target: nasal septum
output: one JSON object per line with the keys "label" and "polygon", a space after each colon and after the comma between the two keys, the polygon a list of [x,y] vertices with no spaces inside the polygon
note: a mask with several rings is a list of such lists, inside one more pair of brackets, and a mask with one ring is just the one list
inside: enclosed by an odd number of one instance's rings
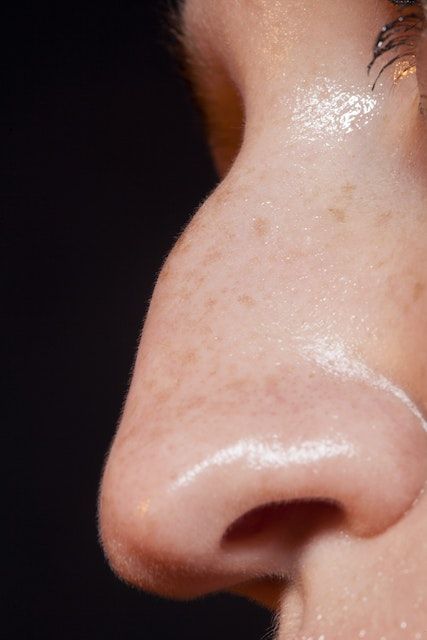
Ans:
{"label": "nasal septum", "polygon": [[293,571],[308,545],[322,545],[325,533],[360,538],[379,536],[405,516],[425,486],[427,471],[427,437],[422,420],[399,395],[378,385],[324,371],[310,364],[282,370],[279,381],[258,386],[245,403],[231,395],[214,408],[194,414],[166,412],[140,414],[136,425],[126,412],[105,468],[100,504],[101,535],[106,553],[114,569],[125,579],[146,590],[173,597],[191,597],[223,589],[255,579],[285,575]]}

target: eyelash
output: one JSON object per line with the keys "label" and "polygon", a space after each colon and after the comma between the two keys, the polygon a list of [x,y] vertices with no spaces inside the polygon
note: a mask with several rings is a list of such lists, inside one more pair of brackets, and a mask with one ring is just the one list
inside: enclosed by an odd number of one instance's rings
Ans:
{"label": "eyelash", "polygon": [[[399,11],[403,11],[404,13],[396,19],[382,27],[375,41],[373,51],[373,56],[368,65],[368,75],[380,57],[391,51],[396,53],[384,64],[378,73],[372,85],[372,90],[374,90],[378,81],[386,69],[401,59],[406,58],[415,60],[416,50],[416,37],[423,29],[425,25],[424,11],[419,0],[390,0],[393,4],[397,5]],[[415,71],[415,62],[411,63],[408,62],[408,66],[403,69],[402,74],[406,75]],[[413,9],[410,13],[405,11],[410,7]],[[406,48],[402,51],[402,47]]]}

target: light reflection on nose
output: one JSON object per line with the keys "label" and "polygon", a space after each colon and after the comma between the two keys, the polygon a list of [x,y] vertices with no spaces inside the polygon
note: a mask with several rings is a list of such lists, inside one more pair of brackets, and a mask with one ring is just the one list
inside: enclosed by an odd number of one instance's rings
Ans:
{"label": "light reflection on nose", "polygon": [[196,480],[200,475],[214,467],[224,467],[242,460],[249,469],[257,470],[284,468],[292,464],[297,465],[315,464],[323,459],[330,459],[338,457],[353,458],[356,454],[356,450],[353,444],[343,439],[339,442],[329,439],[309,440],[297,445],[286,447],[281,443],[277,435],[267,440],[259,440],[254,438],[242,439],[230,446],[224,448],[209,456],[182,474],[171,486],[169,490],[174,491],[189,485]]}
{"label": "light reflection on nose", "polygon": [[341,377],[360,381],[371,387],[382,390],[398,399],[420,422],[422,428],[427,432],[427,420],[420,409],[404,390],[399,387],[383,375],[377,373],[370,368],[361,360],[351,355],[342,340],[332,340],[328,337],[322,336],[309,340],[305,338],[295,338],[304,342],[299,350],[304,358],[319,365],[326,373]]}

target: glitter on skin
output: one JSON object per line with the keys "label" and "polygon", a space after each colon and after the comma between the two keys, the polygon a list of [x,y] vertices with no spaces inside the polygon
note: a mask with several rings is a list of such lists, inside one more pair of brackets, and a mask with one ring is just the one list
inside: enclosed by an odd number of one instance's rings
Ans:
{"label": "glitter on skin", "polygon": [[416,73],[417,69],[415,60],[415,56],[411,56],[411,58],[400,61],[397,62],[394,73],[394,84],[396,84],[400,81]]}
{"label": "glitter on skin", "polygon": [[291,122],[299,142],[303,139],[308,142],[324,140],[327,147],[341,143],[346,135],[365,127],[377,113],[382,97],[374,94],[367,88],[342,86],[337,82],[326,77],[319,77],[308,87],[301,85],[296,88],[295,93],[292,97],[293,111]]}

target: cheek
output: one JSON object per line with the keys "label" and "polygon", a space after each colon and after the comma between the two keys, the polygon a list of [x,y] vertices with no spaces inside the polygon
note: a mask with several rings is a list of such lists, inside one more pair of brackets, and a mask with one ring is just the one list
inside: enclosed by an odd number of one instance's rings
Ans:
{"label": "cheek", "polygon": [[413,640],[424,640],[426,636],[426,615],[427,597],[425,579],[427,548],[425,533],[427,525],[427,502],[424,496],[412,513],[396,527],[377,538],[356,542],[343,538],[338,544],[334,540],[324,546],[322,554],[314,554],[307,560],[312,578],[306,592],[317,595],[312,611],[312,615],[305,619],[300,638],[317,638],[323,634],[325,638],[373,638],[380,640],[400,640],[406,638]]}

